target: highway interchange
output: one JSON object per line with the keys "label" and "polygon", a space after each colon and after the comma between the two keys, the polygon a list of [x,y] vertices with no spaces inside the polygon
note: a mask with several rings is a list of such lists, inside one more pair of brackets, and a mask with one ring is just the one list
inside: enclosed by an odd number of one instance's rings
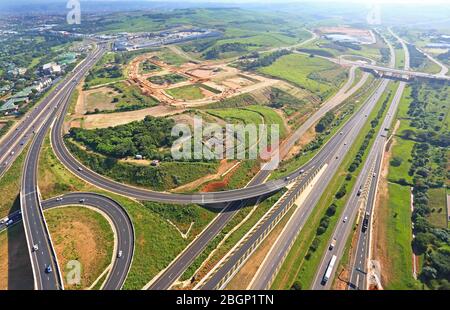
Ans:
{"label": "highway interchange", "polygon": [[[134,234],[131,220],[120,205],[108,198],[92,193],[74,193],[64,196],[62,200],[52,199],[41,203],[37,183],[37,172],[40,150],[47,133],[51,127],[51,140],[56,156],[69,171],[85,181],[107,191],[140,200],[176,203],[219,204],[228,203],[208,227],[154,280],[147,285],[147,289],[169,289],[208,244],[224,227],[244,204],[245,200],[258,198],[275,192],[289,185],[293,186],[289,194],[257,231],[202,285],[201,289],[221,289],[237,265],[244,262],[243,258],[280,215],[285,213],[300,192],[308,185],[315,173],[323,168],[323,173],[315,185],[313,191],[296,210],[284,231],[272,248],[274,255],[269,255],[255,277],[251,288],[268,288],[280,264],[320,197],[365,123],[367,118],[387,87],[388,81],[384,80],[363,106],[321,150],[313,159],[283,179],[266,182],[271,171],[261,170],[245,188],[223,192],[186,194],[161,193],[131,186],[108,179],[83,166],[66,148],[63,138],[63,123],[69,104],[71,94],[81,79],[106,51],[105,44],[100,44],[98,49],[94,51],[45,98],[34,110],[30,112],[12,133],[3,139],[0,144],[0,177],[9,168],[11,164],[31,141],[25,162],[21,190],[21,210],[33,271],[36,289],[63,289],[61,274],[42,209],[66,205],[86,205],[104,212],[113,223],[117,242],[116,247],[125,253],[120,259],[115,259],[104,289],[121,289],[131,264],[134,251]],[[351,62],[350,78],[346,85],[314,114],[280,147],[282,158],[303,134],[327,112],[339,105],[361,88],[367,78],[367,74],[353,87],[355,67],[361,63]],[[386,137],[379,133],[356,184],[362,184],[373,172],[379,170]],[[335,252],[342,255],[346,237],[350,232],[351,223],[346,225],[338,225],[334,234],[342,237],[332,252],[326,254],[318,271],[315,283],[319,280],[330,254]],[[381,129],[390,127],[405,84],[401,83]],[[343,214],[351,219],[356,217],[358,203],[356,186]],[[370,183],[367,211],[371,213],[376,190],[376,181]],[[366,267],[369,246],[367,240],[363,239],[357,253],[362,252],[365,260],[361,262]],[[365,288],[365,278],[355,274],[356,279],[352,279],[355,287]],[[363,270],[363,266],[355,263],[355,270]],[[39,251],[33,251],[33,245],[39,245]],[[49,265],[52,272],[47,271]],[[371,164],[372,159],[377,165]]]}

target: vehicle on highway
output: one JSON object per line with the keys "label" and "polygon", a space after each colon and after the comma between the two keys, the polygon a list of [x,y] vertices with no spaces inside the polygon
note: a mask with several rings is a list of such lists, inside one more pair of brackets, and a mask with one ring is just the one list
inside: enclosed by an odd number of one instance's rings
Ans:
{"label": "vehicle on highway", "polygon": [[303,170],[302,168],[299,173],[302,174],[305,172],[304,168]]}
{"label": "vehicle on highway", "polygon": [[329,247],[330,252],[331,251],[331,249],[332,251],[335,246],[337,241],[336,238],[333,238],[333,239]]}
{"label": "vehicle on highway", "polygon": [[79,201],[80,203],[84,203],[85,201],[84,197],[83,199],[80,199]]}
{"label": "vehicle on highway", "polygon": [[120,250],[119,252],[118,250],[117,258],[121,258],[123,254],[122,250]]}
{"label": "vehicle on highway", "polygon": [[369,224],[370,214],[367,212],[366,211],[362,226],[362,231],[363,233],[366,232],[367,229]]}
{"label": "vehicle on highway", "polygon": [[358,190],[357,195],[358,196],[360,196],[362,193],[362,185],[361,185]]}
{"label": "vehicle on highway", "polygon": [[348,218],[346,215],[343,220],[343,223],[346,223],[348,219]]}
{"label": "vehicle on highway", "polygon": [[38,251],[38,245],[36,244],[33,245],[33,250],[34,252]]}
{"label": "vehicle on highway", "polygon": [[13,220],[11,219],[5,222],[7,223],[5,224],[7,227],[13,224]]}
{"label": "vehicle on highway", "polygon": [[45,270],[46,273],[51,273],[52,271],[52,269],[50,265],[46,267]]}
{"label": "vehicle on highway", "polygon": [[79,167],[78,168],[77,170],[81,172],[82,170],[83,172],[83,168]]}
{"label": "vehicle on highway", "polygon": [[321,285],[325,285],[330,278],[336,261],[337,260],[337,256],[335,255],[333,255],[329,263],[325,273],[322,279]]}
{"label": "vehicle on highway", "polygon": [[63,198],[61,197],[57,197],[59,198],[56,198],[57,203],[58,202],[63,200]]}

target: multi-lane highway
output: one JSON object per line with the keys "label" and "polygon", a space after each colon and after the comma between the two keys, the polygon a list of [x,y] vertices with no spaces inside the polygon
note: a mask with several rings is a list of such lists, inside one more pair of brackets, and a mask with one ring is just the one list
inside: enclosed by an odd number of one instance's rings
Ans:
{"label": "multi-lane highway", "polygon": [[[46,110],[43,114],[48,114],[43,123],[39,128],[31,143],[24,165],[24,170],[22,175],[21,190],[20,194],[21,208],[26,239],[33,272],[35,289],[44,290],[63,289],[63,284],[56,256],[44,217],[38,190],[37,177],[38,166],[40,150],[48,130],[56,117],[61,113],[61,106],[62,102],[68,102],[71,94],[79,81],[96,62],[106,49],[102,46],[86,58],[80,66],[62,82],[52,100],[49,101],[49,106],[41,107]],[[24,129],[25,132],[29,131],[33,130],[32,126]],[[34,250],[35,246],[38,246],[39,250]],[[31,135],[30,131],[27,135]]]}
{"label": "multi-lane highway", "polygon": [[[130,218],[120,204],[108,197],[94,193],[71,193],[40,202],[44,211],[55,208],[71,206],[79,206],[88,207],[99,212],[107,218],[111,224],[115,237],[115,249],[113,253],[112,266],[103,286],[102,289],[107,290],[120,290],[126,280],[126,276],[131,266],[134,253],[134,229]],[[20,210],[8,215],[8,219],[13,220],[14,225],[21,223],[22,217]],[[7,228],[4,223],[0,225],[0,232]],[[122,251],[122,256],[118,258],[119,251]]]}
{"label": "multi-lane highway", "polygon": [[293,241],[298,235],[312,211],[320,199],[321,195],[327,188],[328,184],[339,167],[343,159],[353,144],[367,120],[367,117],[376,105],[387,87],[388,81],[383,80],[381,84],[365,103],[361,109],[344,125],[342,131],[344,133],[336,138],[338,141],[333,149],[328,150],[328,156],[325,161],[328,165],[316,184],[311,193],[305,198],[273,245],[252,281],[251,289],[266,289],[270,286],[273,279],[291,247]]}
{"label": "multi-lane highway", "polygon": [[[227,206],[213,221],[164,271],[158,278],[147,285],[146,288],[153,289],[168,289],[183,273],[208,244],[223,228],[233,217],[242,206],[242,201],[237,201]],[[322,107],[317,111],[290,136],[280,148],[280,158],[284,157],[298,140],[309,128],[329,111],[337,106],[351,96],[364,85],[369,75],[364,74],[359,82],[353,86],[355,75],[355,70],[353,67],[349,73],[349,78],[347,82],[336,95],[322,105]],[[264,182],[270,176],[270,171],[266,170],[261,170],[251,181],[248,185],[250,187]],[[300,167],[297,172],[305,170],[305,167]]]}
{"label": "multi-lane highway", "polygon": [[[356,221],[358,225],[356,233],[357,234],[356,249],[352,255],[349,285],[349,289],[367,289],[367,261],[369,256],[370,246],[370,240],[371,222],[376,195],[379,173],[381,169],[382,162],[385,145],[391,127],[406,84],[401,81],[393,98],[389,109],[372,146],[366,160],[348,200],[336,227],[328,244],[335,243],[334,247],[327,249],[323,256],[314,278],[312,289],[318,290],[327,289],[331,287],[336,270],[345,250],[346,243],[353,230],[353,224],[358,216],[359,217]],[[390,31],[393,36],[400,40],[405,53],[405,69],[409,69],[409,54],[405,43],[391,31]],[[325,282],[324,277],[333,256],[337,256],[334,268],[331,268],[331,277]],[[392,56],[390,66],[395,66],[395,58]],[[391,55],[394,55],[392,45],[388,43],[391,51]],[[344,218],[348,219],[344,224]]]}

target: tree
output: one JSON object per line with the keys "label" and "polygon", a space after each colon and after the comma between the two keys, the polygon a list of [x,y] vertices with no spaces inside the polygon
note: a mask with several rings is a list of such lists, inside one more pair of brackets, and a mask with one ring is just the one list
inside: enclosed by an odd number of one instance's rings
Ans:
{"label": "tree", "polygon": [[299,281],[295,281],[291,287],[291,290],[302,290],[302,286],[300,282]]}
{"label": "tree", "polygon": [[399,167],[402,163],[403,159],[402,161],[402,158],[395,156],[390,162],[391,166],[395,167]]}
{"label": "tree", "polygon": [[414,239],[412,243],[412,246],[415,253],[420,255],[421,254],[425,253],[425,252],[428,248],[428,246],[432,244],[436,238],[433,234],[429,233],[418,233]]}

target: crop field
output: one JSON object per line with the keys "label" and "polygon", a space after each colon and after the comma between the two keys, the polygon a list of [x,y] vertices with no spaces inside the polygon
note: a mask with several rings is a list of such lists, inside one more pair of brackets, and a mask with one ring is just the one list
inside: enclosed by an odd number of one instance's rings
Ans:
{"label": "crop field", "polygon": [[311,57],[299,54],[292,54],[281,57],[270,66],[259,69],[259,72],[291,82],[314,93],[324,100],[337,90],[338,86],[345,80],[346,76],[344,69],[326,60],[315,57]]}

